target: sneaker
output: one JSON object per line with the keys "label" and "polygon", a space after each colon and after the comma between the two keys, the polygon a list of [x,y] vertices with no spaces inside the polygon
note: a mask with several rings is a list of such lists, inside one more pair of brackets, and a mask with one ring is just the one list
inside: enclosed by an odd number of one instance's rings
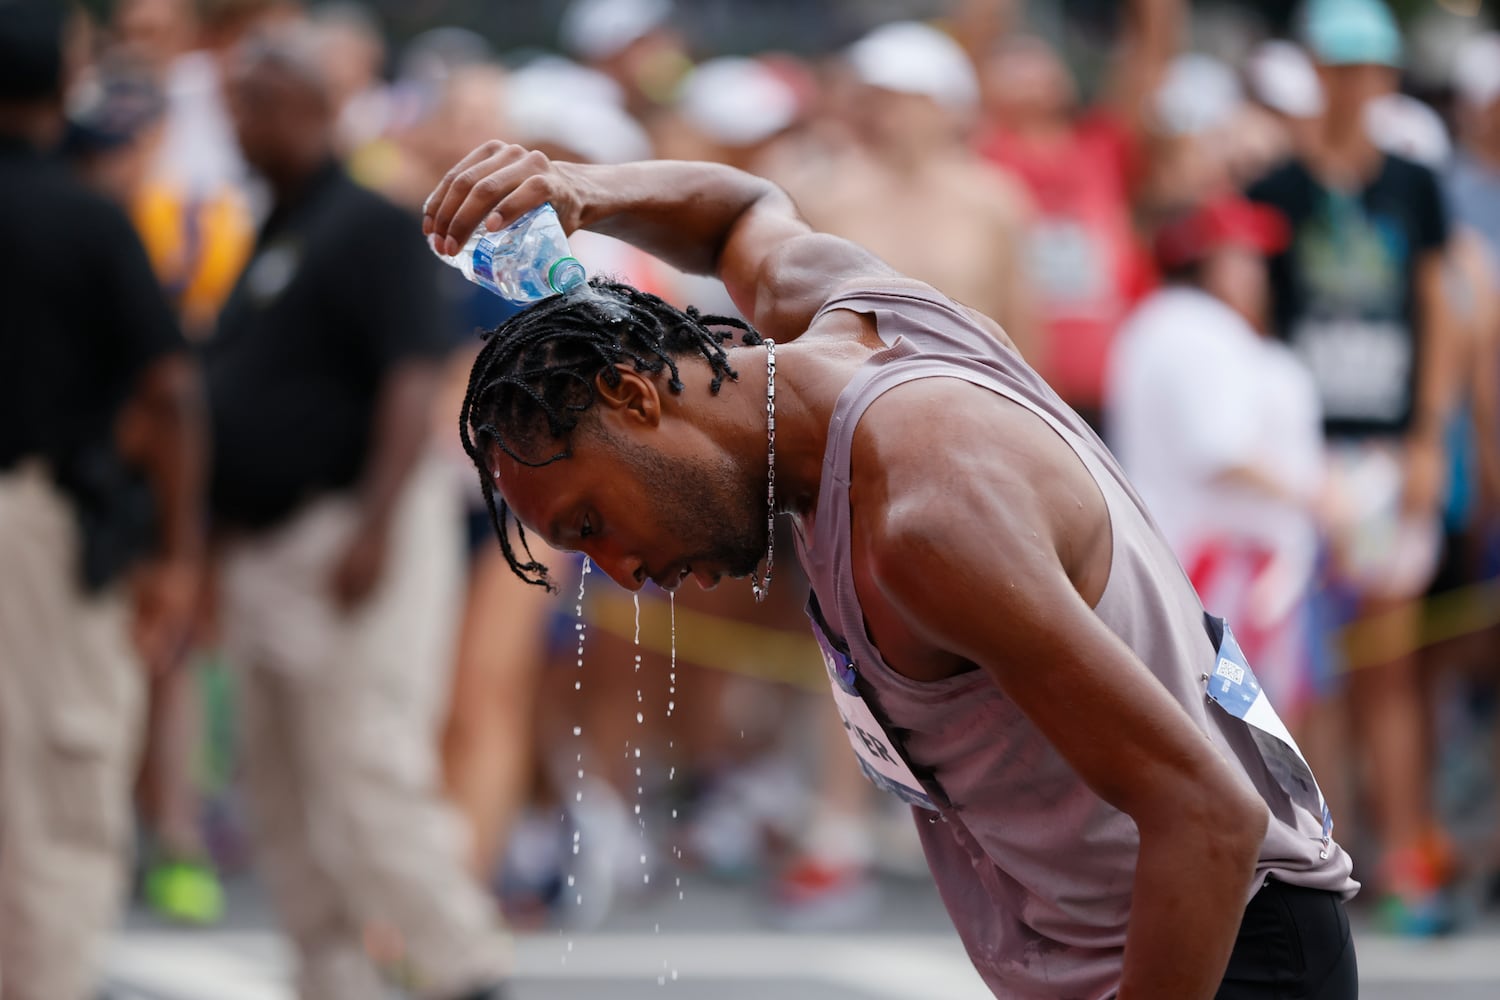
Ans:
{"label": "sneaker", "polygon": [[831,864],[812,858],[801,858],[781,873],[772,888],[773,922],[790,930],[828,930],[848,928],[859,923],[873,911],[880,895],[865,866]]}
{"label": "sneaker", "polygon": [[1435,937],[1450,934],[1456,929],[1458,921],[1451,898],[1445,890],[1436,890],[1417,896],[1389,893],[1380,896],[1376,904],[1375,917],[1377,925],[1386,933],[1407,937]]}
{"label": "sneaker", "polygon": [[1388,933],[1417,937],[1426,937],[1447,934],[1455,929],[1457,922],[1456,906],[1447,886],[1453,875],[1452,854],[1441,837],[1428,836],[1416,845],[1389,853],[1382,864],[1384,891],[1377,900],[1376,919],[1379,926]]}
{"label": "sneaker", "polygon": [[204,926],[215,924],[223,917],[224,893],[217,874],[211,866],[200,862],[172,860],[153,863],[145,874],[144,889],[145,901],[151,910],[164,919],[178,924]]}

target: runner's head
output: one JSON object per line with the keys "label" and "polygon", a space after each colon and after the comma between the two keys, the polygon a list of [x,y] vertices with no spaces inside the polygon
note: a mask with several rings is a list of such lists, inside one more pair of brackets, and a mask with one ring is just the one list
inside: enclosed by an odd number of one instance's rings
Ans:
{"label": "runner's head", "polygon": [[[584,552],[619,583],[633,589],[650,580],[672,588],[691,572],[707,585],[722,575],[741,576],[752,573],[766,547],[764,508],[765,452],[741,456],[727,453],[693,422],[694,409],[738,377],[725,346],[737,333],[745,345],[760,344],[760,336],[741,320],[683,311],[630,286],[595,277],[589,287],[541,301],[508,320],[489,335],[474,364],[459,421],[464,448],[476,466],[493,525],[512,570],[529,582],[550,587],[548,569],[529,551],[527,528],[555,547]],[[508,522],[516,520],[519,547],[512,543]]]}

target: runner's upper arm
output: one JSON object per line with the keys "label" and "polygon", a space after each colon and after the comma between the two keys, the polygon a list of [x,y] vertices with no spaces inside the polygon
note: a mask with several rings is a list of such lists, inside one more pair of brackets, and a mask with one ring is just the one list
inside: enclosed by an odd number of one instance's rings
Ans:
{"label": "runner's upper arm", "polygon": [[783,342],[804,333],[815,312],[843,286],[861,279],[898,276],[889,266],[855,243],[827,234],[815,232],[799,215],[789,197],[778,189],[749,208],[738,220],[725,243],[718,262],[718,273],[739,309],[763,335]]}
{"label": "runner's upper arm", "polygon": [[[1028,414],[988,410],[995,442],[983,449],[954,445],[933,453],[930,440],[901,430],[946,419],[959,441],[973,436],[974,428],[951,408],[958,397],[951,386],[891,390],[866,413],[860,433],[873,418],[888,430],[874,453],[855,451],[855,484],[882,516],[859,529],[881,602],[924,644],[977,665],[988,674],[1095,792],[1144,826],[1243,816],[1250,827],[1262,821],[1262,810],[1208,740],[1129,646],[1095,613],[1070,579],[1070,539],[1088,529],[1080,513],[1105,502],[1084,496],[1093,487],[1077,456]],[[884,467],[872,482],[860,473],[859,463],[875,453]]]}

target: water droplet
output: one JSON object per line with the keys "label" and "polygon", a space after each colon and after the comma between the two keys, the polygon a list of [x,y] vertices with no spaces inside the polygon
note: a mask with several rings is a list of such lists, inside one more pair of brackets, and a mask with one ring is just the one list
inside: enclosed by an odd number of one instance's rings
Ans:
{"label": "water droplet", "polygon": [[641,805],[637,803],[634,807],[634,812],[637,816],[641,815]]}
{"label": "water droplet", "polygon": [[636,716],[636,720],[638,724],[643,724],[644,720],[643,713],[637,711]]}
{"label": "water droplet", "polygon": [[582,790],[575,792],[575,801],[581,802],[583,797]]}
{"label": "water droplet", "polygon": [[582,726],[573,726],[573,735],[576,737],[581,736],[582,732]]}
{"label": "water droplet", "polygon": [[576,876],[570,874],[567,879],[567,885],[570,887],[574,887],[576,883]]}

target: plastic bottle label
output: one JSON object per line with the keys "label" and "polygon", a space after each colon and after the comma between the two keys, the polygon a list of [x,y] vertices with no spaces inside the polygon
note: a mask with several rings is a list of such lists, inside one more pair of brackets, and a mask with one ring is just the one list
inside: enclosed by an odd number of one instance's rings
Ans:
{"label": "plastic bottle label", "polygon": [[494,234],[480,239],[475,246],[472,259],[474,281],[495,294],[504,296],[494,277],[494,262],[501,242],[495,238],[503,234]]}

